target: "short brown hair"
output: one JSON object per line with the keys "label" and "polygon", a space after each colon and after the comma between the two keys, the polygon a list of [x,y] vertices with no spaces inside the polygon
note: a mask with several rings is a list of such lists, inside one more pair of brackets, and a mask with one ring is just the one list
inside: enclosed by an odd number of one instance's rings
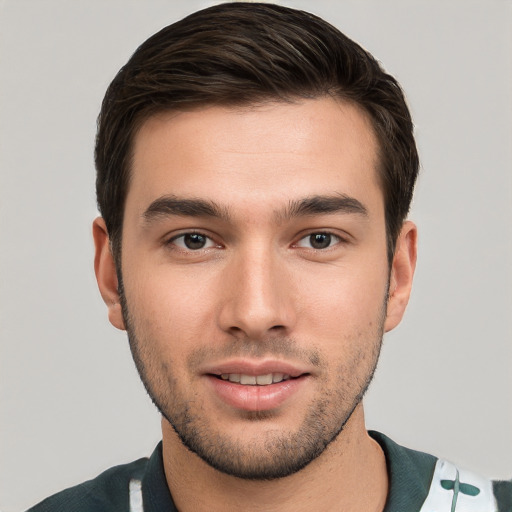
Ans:
{"label": "short brown hair", "polygon": [[176,111],[213,105],[234,106],[248,105],[271,100],[286,101],[330,95],[356,104],[369,116],[379,143],[379,176],[384,195],[388,258],[392,261],[396,240],[409,209],[419,165],[411,117],[400,86],[394,78],[385,72],[370,54],[327,22],[309,13],[272,4],[236,2],[217,5],[197,12],[161,30],[143,43],[116,76],[106,92],[98,119],[95,158],[97,173],[96,185],[98,205],[107,227],[115,259],[119,270],[124,206],[130,179],[133,138],[141,124],[151,116],[162,111]]}

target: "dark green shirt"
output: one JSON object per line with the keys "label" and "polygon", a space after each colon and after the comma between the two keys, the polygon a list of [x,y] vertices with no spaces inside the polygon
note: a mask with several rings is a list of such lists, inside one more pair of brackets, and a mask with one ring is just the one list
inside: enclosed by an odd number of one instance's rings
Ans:
{"label": "dark green shirt", "polygon": [[[512,481],[492,482],[462,470],[433,456],[400,446],[382,434],[373,431],[369,434],[381,445],[386,457],[390,487],[384,512],[512,512]],[[140,459],[134,462],[109,469],[94,479],[68,489],[48,498],[28,511],[33,512],[177,512],[167,485],[163,468],[162,447],[160,442],[149,459]]]}

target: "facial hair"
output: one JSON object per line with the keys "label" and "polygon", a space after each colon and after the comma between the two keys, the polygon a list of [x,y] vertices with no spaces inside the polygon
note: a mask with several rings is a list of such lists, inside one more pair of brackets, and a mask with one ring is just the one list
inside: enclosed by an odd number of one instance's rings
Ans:
{"label": "facial hair", "polygon": [[[244,479],[259,480],[271,480],[289,476],[299,471],[321,455],[331,442],[340,434],[367,390],[375,372],[381,348],[386,307],[385,301],[374,329],[367,337],[356,342],[357,349],[351,358],[334,368],[329,366],[316,349],[305,350],[298,348],[296,341],[290,338],[273,336],[263,340],[236,339],[228,346],[217,348],[206,347],[192,352],[187,362],[189,371],[200,366],[202,362],[235,355],[245,357],[277,356],[304,361],[317,367],[320,374],[337,376],[335,384],[322,388],[322,395],[310,405],[300,425],[292,432],[263,429],[257,444],[239,441],[212,427],[211,420],[196,404],[200,398],[185,392],[172,370],[172,361],[159,358],[150,339],[146,338],[132,315],[122,287],[122,280],[119,280],[122,311],[133,358],[141,379],[149,396],[161,414],[173,428],[184,446],[212,467],[226,474]],[[255,412],[241,412],[248,421],[270,422],[275,413],[271,411]],[[354,374],[354,367],[360,370]]]}

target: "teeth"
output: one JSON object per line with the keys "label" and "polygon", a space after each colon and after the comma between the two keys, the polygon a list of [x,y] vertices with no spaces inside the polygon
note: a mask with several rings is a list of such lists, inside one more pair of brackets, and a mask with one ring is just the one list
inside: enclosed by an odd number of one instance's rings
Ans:
{"label": "teeth", "polygon": [[258,376],[256,378],[256,384],[259,385],[267,385],[272,384],[273,380],[273,378],[272,374],[268,374],[264,375]]}
{"label": "teeth", "polygon": [[220,376],[222,380],[227,380],[234,383],[239,383],[243,385],[269,385],[273,383],[278,383],[290,379],[290,375],[281,373],[271,373],[257,376],[232,373],[234,374],[221,374]]}
{"label": "teeth", "polygon": [[240,384],[245,385],[256,385],[257,381],[256,376],[252,376],[241,374],[240,377]]}

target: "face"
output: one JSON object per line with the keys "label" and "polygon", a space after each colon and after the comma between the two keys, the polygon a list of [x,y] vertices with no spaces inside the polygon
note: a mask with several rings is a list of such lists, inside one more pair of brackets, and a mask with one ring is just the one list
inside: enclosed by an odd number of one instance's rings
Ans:
{"label": "face", "polygon": [[[216,469],[242,478],[275,478],[292,474],[320,455],[328,444],[336,438],[359,404],[376,366],[383,332],[396,324],[387,299],[390,274],[387,258],[383,196],[376,177],[376,141],[368,120],[357,108],[331,99],[315,99],[293,104],[278,103],[238,110],[216,107],[184,113],[163,114],[147,120],[135,138],[132,178],[126,200],[121,259],[123,312],[118,305],[115,277],[106,238],[96,235],[98,279],[114,325],[127,329],[135,362],[151,398],[185,445]],[[392,274],[391,287],[401,284]]]}

